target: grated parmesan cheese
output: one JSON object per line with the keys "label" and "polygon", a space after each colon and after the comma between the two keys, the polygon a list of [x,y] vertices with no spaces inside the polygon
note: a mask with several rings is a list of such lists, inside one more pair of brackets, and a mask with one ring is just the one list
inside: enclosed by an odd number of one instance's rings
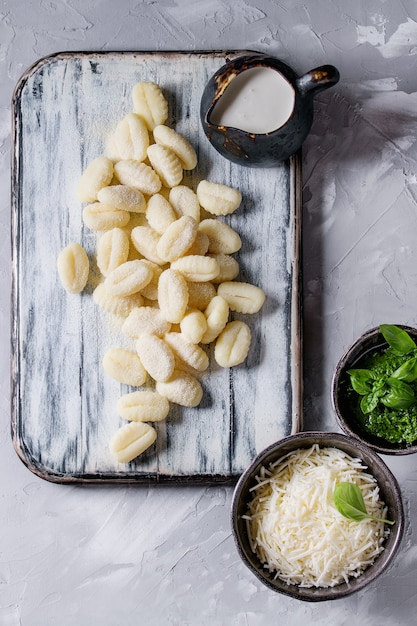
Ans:
{"label": "grated parmesan cheese", "polygon": [[343,481],[355,483],[361,490],[368,514],[385,519],[387,509],[379,496],[379,488],[375,478],[367,472],[360,459],[353,458],[341,450],[333,447],[320,447],[316,444],[310,448],[297,450],[288,454],[267,468],[262,468],[256,484],[252,489],[253,499],[249,504],[245,517],[251,547],[269,572],[275,572],[275,578],[279,578],[290,584],[302,587],[332,587],[360,575],[383,550],[383,542],[389,532],[384,523],[368,519],[358,522],[347,519],[339,513],[333,502],[333,494],[336,484]]}

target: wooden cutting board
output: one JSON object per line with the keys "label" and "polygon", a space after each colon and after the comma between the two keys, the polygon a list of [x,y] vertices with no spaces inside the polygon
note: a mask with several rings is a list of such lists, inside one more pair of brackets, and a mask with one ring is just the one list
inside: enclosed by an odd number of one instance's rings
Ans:
{"label": "wooden cutting board", "polygon": [[[40,60],[26,72],[16,87],[13,104],[12,237],[12,436],[17,453],[30,470],[41,477],[56,482],[93,481],[200,483],[230,482],[237,478],[256,454],[268,444],[301,429],[301,347],[299,293],[299,264],[301,205],[299,156],[270,169],[247,168],[230,163],[214,150],[204,135],[199,118],[200,98],[208,78],[228,60],[244,52],[174,53],[61,53]],[[142,80],[159,83],[169,103],[169,124],[189,139],[198,152],[198,167],[183,180],[194,189],[201,178],[237,187],[243,194],[242,206],[233,215],[223,219],[240,233],[244,245],[236,255],[241,267],[239,278],[262,287],[268,296],[259,314],[232,317],[245,320],[252,330],[252,345],[246,363],[231,369],[221,369],[214,363],[212,346],[209,350],[211,368],[200,377],[205,392],[200,407],[189,410],[173,404],[167,420],[157,425],[158,435],[155,445],[136,460],[126,465],[115,462],[108,449],[109,439],[123,422],[114,409],[119,396],[132,390],[107,377],[100,363],[107,348],[123,344],[120,332],[93,300],[94,276],[82,295],[68,295],[62,288],[56,270],[57,253],[71,241],[79,241],[93,259],[97,236],[82,224],[82,206],[77,199],[75,189],[85,165],[105,151],[106,140],[118,121],[132,109],[131,92],[133,85]]]}

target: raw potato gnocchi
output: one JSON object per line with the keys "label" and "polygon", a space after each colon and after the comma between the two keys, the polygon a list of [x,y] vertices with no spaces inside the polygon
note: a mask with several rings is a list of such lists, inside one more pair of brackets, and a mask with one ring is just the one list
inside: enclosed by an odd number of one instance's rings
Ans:
{"label": "raw potato gnocchi", "polygon": [[157,253],[160,258],[167,262],[171,262],[176,260],[183,256],[190,248],[194,242],[197,234],[197,222],[191,217],[184,215],[169,226],[161,236],[157,244]]}
{"label": "raw potato gnocchi", "polygon": [[241,364],[247,358],[251,340],[251,332],[249,327],[246,323],[236,320],[228,323],[217,339],[214,354],[216,362],[222,367],[227,368]]}
{"label": "raw potato gnocchi", "polygon": [[185,314],[188,302],[188,291],[187,282],[180,272],[175,271],[175,269],[167,269],[161,273],[158,285],[158,299],[159,307],[164,318],[171,323],[180,323]]}
{"label": "raw potato gnocchi", "polygon": [[129,254],[129,249],[130,245],[128,236],[125,231],[119,228],[115,228],[105,232],[98,241],[97,246],[97,264],[102,274],[106,277],[115,269],[127,261]]}
{"label": "raw potato gnocchi", "polygon": [[152,273],[152,278],[150,282],[141,290],[143,297],[149,299],[147,300],[156,301],[158,298],[158,285],[160,274],[162,273],[163,269],[155,263],[146,259],[141,259],[143,263],[149,267]]}
{"label": "raw potato gnocchi", "polygon": [[180,329],[185,339],[190,342],[197,344],[201,342],[203,336],[207,329],[207,322],[203,311],[190,309],[184,316],[180,323]]}
{"label": "raw potato gnocchi", "polygon": [[113,177],[113,173],[114,169],[112,161],[106,157],[102,156],[93,160],[88,166],[81,177],[77,190],[78,199],[82,202],[96,202],[98,192],[104,187],[110,184]]}
{"label": "raw potato gnocchi", "polygon": [[131,232],[131,240],[137,251],[147,259],[161,266],[164,262],[157,253],[157,248],[160,236],[154,229],[149,226],[136,226]]}
{"label": "raw potato gnocchi", "polygon": [[171,323],[166,320],[162,315],[160,310],[157,308],[146,306],[140,306],[133,309],[129,314],[122,327],[122,331],[129,337],[137,339],[144,334],[153,334],[161,337],[171,330]]}
{"label": "raw potato gnocchi", "polygon": [[177,216],[172,205],[170,203],[165,197],[160,194],[152,195],[148,201],[146,213],[147,220],[151,228],[153,228],[158,234],[162,235],[172,223],[177,220]]}
{"label": "raw potato gnocchi", "polygon": [[83,220],[86,226],[92,230],[103,231],[110,230],[116,227],[123,227],[127,225],[130,220],[130,213],[126,211],[118,209],[112,206],[104,204],[100,202],[96,202],[85,207],[83,211]]}
{"label": "raw potato gnocchi", "polygon": [[209,242],[208,237],[203,233],[197,231],[195,239],[193,243],[190,248],[186,251],[185,256],[193,255],[204,256],[208,252]]}
{"label": "raw potato gnocchi", "polygon": [[147,154],[147,149],[149,145],[149,135],[147,126],[144,120],[141,116],[134,113],[129,113],[118,123],[113,136],[113,144],[120,160],[127,159],[133,159],[139,161],[145,161]]}
{"label": "raw potato gnocchi", "polygon": [[[165,123],[168,117],[168,104],[159,86],[152,82],[142,81],[133,86],[132,93],[133,111],[126,114],[118,123],[109,138],[107,157],[99,157],[90,163],[81,177],[77,191],[80,201],[90,203],[83,210],[84,225],[97,233],[96,257],[102,280],[93,291],[93,298],[99,307],[112,315],[126,342],[134,344],[129,348],[109,348],[105,354],[102,363],[104,371],[120,384],[145,388],[120,396],[116,408],[119,417],[130,421],[117,431],[110,441],[110,449],[118,462],[128,463],[151,446],[157,437],[157,431],[147,423],[166,420],[171,402],[186,407],[196,407],[202,401],[203,389],[198,377],[209,367],[208,345],[215,341],[214,358],[218,365],[226,368],[241,364],[247,357],[251,339],[250,327],[242,321],[230,321],[230,312],[255,313],[264,305],[265,293],[255,285],[234,281],[239,273],[239,264],[233,255],[243,246],[239,234],[217,216],[227,216],[237,210],[243,200],[240,191],[229,186],[205,180],[199,182],[195,191],[183,183],[184,170],[193,170],[197,164],[197,154],[188,140]],[[60,274],[64,287],[75,292],[82,290],[87,282],[89,270],[88,258],[79,244],[71,244],[59,257]]]}
{"label": "raw potato gnocchi", "polygon": [[119,348],[110,348],[105,354],[103,358],[103,366],[106,373],[117,381],[123,384],[135,387],[141,387],[146,381],[147,375],[138,355],[130,350]]}
{"label": "raw potato gnocchi", "polygon": [[89,259],[83,247],[76,242],[72,242],[60,252],[57,261],[57,266],[59,277],[64,288],[70,293],[80,293],[84,288],[87,282],[89,273]]}
{"label": "raw potato gnocchi", "polygon": [[138,339],[136,345],[138,354],[145,369],[155,381],[165,382],[170,378],[174,371],[175,365],[175,358],[171,349],[165,341],[155,335],[149,334],[143,334]]}
{"label": "raw potato gnocchi", "polygon": [[200,372],[204,371],[208,368],[209,360],[206,352],[200,347],[194,343],[187,341],[187,340],[182,333],[174,332],[170,332],[165,335],[164,338],[166,342],[171,348],[175,356],[190,367]]}
{"label": "raw potato gnocchi", "polygon": [[179,185],[172,188],[169,193],[169,201],[178,217],[185,215],[188,215],[193,218],[199,224],[201,210],[198,198],[194,191],[184,185]]}
{"label": "raw potato gnocchi", "polygon": [[227,224],[216,219],[208,218],[201,221],[199,225],[199,231],[206,234],[209,240],[209,245],[208,252],[214,254],[232,254],[240,250],[242,243],[241,239],[238,233]]}
{"label": "raw potato gnocchi", "polygon": [[145,198],[142,192],[135,188],[127,185],[113,185],[102,188],[98,193],[97,196],[98,201],[118,209],[135,213],[145,213],[147,207]]}
{"label": "raw potato gnocchi", "polygon": [[240,206],[242,199],[241,193],[237,190],[226,185],[203,180],[199,182],[197,189],[197,195],[200,205],[210,213],[218,216],[231,214]]}
{"label": "raw potato gnocchi", "polygon": [[153,391],[135,391],[121,396],[117,403],[116,409],[119,415],[124,419],[131,421],[148,422],[158,422],[164,420],[167,416],[169,412],[169,403],[167,398]]}
{"label": "raw potato gnocchi", "polygon": [[145,194],[151,195],[160,191],[162,184],[158,174],[148,165],[142,162],[137,161],[133,159],[119,160],[114,166],[114,171],[121,184],[133,187]]}
{"label": "raw potato gnocchi", "polygon": [[124,425],[115,433],[110,442],[110,451],[118,462],[123,463],[128,463],[141,454],[155,442],[157,435],[156,431],[153,427],[146,423],[133,421]]}
{"label": "raw potato gnocchi", "polygon": [[164,396],[171,402],[186,407],[196,407],[201,402],[203,391],[201,384],[195,377],[188,373],[180,370],[175,370],[170,379],[164,382],[156,382],[156,389],[158,393]]}
{"label": "raw potato gnocchi", "polygon": [[208,344],[215,340],[225,327],[229,317],[229,306],[225,299],[218,295],[216,295],[210,302],[204,312],[207,328],[201,339],[201,343]]}
{"label": "raw potato gnocchi", "polygon": [[132,295],[138,292],[150,282],[152,278],[152,270],[140,260],[132,260],[124,263],[112,270],[106,278],[104,282],[106,290],[113,296],[124,297]]}
{"label": "raw potato gnocchi", "polygon": [[181,183],[183,176],[183,169],[180,161],[174,152],[170,149],[158,144],[152,144],[147,151],[148,158],[152,166],[158,175],[162,183],[166,187],[173,187]]}
{"label": "raw potato gnocchi", "polygon": [[172,150],[176,155],[180,161],[183,169],[192,170],[197,166],[197,155],[192,145],[184,137],[168,126],[162,125],[158,125],[153,130],[153,136],[156,143]]}
{"label": "raw potato gnocchi", "polygon": [[231,281],[227,281],[219,285],[218,290],[218,295],[223,297],[227,302],[231,310],[241,313],[252,314],[258,312],[263,305],[265,300],[265,294],[262,289],[254,285],[245,282]]}
{"label": "raw potato gnocchi", "polygon": [[151,131],[157,126],[164,123],[168,116],[168,104],[164,96],[160,87],[156,83],[143,81],[138,83],[133,87],[132,94],[134,112],[144,119],[148,129]]}
{"label": "raw potato gnocchi", "polygon": [[186,255],[171,263],[171,268],[181,273],[188,282],[200,282],[211,281],[219,274],[220,268],[216,259],[208,256],[198,255]]}
{"label": "raw potato gnocchi", "polygon": [[228,254],[220,253],[218,254],[210,255],[216,260],[219,266],[219,273],[216,277],[212,279],[214,283],[222,283],[227,281],[231,281],[236,278],[239,273],[239,265],[235,258]]}

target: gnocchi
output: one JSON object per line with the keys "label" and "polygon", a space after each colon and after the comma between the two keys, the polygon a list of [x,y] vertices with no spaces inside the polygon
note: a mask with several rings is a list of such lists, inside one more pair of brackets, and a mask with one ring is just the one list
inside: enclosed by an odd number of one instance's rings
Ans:
{"label": "gnocchi", "polygon": [[137,226],[131,230],[131,240],[137,251],[147,259],[159,265],[163,265],[164,261],[160,257],[157,251],[157,247],[160,237],[160,236],[154,229],[149,226]]}
{"label": "gnocchi", "polygon": [[179,186],[172,187],[169,193],[169,201],[174,209],[178,217],[185,215],[189,215],[191,217],[198,223],[200,220],[201,208],[197,196],[193,190],[184,185],[177,185]]}
{"label": "gnocchi", "polygon": [[218,254],[232,254],[240,250],[242,243],[241,239],[238,233],[225,223],[213,218],[208,218],[201,221],[199,225],[199,231],[205,233],[209,240],[209,253]]}
{"label": "gnocchi", "polygon": [[212,279],[215,284],[233,280],[239,273],[239,265],[236,259],[228,254],[220,253],[218,254],[209,255],[215,258],[219,266],[219,273],[216,277]]}
{"label": "gnocchi", "polygon": [[179,159],[183,168],[187,170],[193,170],[197,164],[197,156],[195,150],[188,140],[187,140],[173,129],[165,125],[159,125],[153,128],[153,136],[156,143],[172,150]]}
{"label": "gnocchi", "polygon": [[117,412],[122,418],[130,421],[143,422],[159,422],[163,420],[167,417],[169,410],[169,402],[167,398],[153,391],[147,390],[142,391],[135,391],[121,396],[118,401],[116,407]]}
{"label": "gnocchi", "polygon": [[82,246],[76,242],[72,242],[59,253],[57,261],[57,267],[59,276],[62,284],[66,291],[70,293],[80,293],[85,287],[88,279],[89,271],[89,260],[87,254]]}
{"label": "gnocchi", "polygon": [[183,177],[183,169],[180,161],[174,152],[170,149],[158,144],[152,144],[147,151],[147,155],[150,162],[160,179],[162,183],[165,187],[173,187],[181,182]]}
{"label": "gnocchi", "polygon": [[207,328],[201,339],[201,343],[206,344],[210,343],[215,340],[225,327],[229,317],[229,306],[225,299],[218,295],[216,295],[209,303],[204,313],[206,320]]}
{"label": "gnocchi", "polygon": [[175,261],[184,255],[194,242],[197,234],[197,222],[191,217],[184,215],[169,226],[161,236],[157,244],[157,253],[160,258],[167,262]]}
{"label": "gnocchi", "polygon": [[169,332],[171,328],[171,323],[166,320],[162,315],[160,310],[157,308],[146,306],[141,306],[133,309],[127,317],[122,327],[123,333],[129,337],[136,339],[145,334],[152,334],[162,336]]}
{"label": "gnocchi", "polygon": [[167,120],[168,114],[168,104],[159,85],[152,82],[141,81],[134,86],[132,92],[132,96],[134,112],[144,119],[148,129],[151,131],[157,126],[163,124]]}
{"label": "gnocchi", "polygon": [[197,309],[201,311],[205,310],[212,299],[216,294],[216,290],[212,282],[187,282],[188,290],[188,305],[190,309]]}
{"label": "gnocchi", "polygon": [[114,171],[118,179],[121,184],[136,188],[144,194],[151,195],[160,191],[162,184],[158,174],[148,165],[143,162],[140,162],[133,159],[119,160],[114,166]]}
{"label": "gnocchi", "polygon": [[109,273],[104,282],[106,290],[112,295],[120,297],[129,296],[139,291],[149,283],[152,278],[152,270],[140,260],[133,260],[127,261],[114,269]]}
{"label": "gnocchi", "polygon": [[179,323],[184,316],[188,302],[188,289],[186,281],[182,274],[172,269],[167,269],[161,273],[158,285],[158,303],[162,316],[168,321],[172,323]]}
{"label": "gnocchi", "polygon": [[196,255],[203,256],[208,252],[209,242],[207,235],[198,231],[197,230],[196,236],[193,243],[189,249],[185,253],[186,256],[192,255]]}
{"label": "gnocchi", "polygon": [[127,463],[131,461],[148,449],[155,441],[157,437],[156,430],[147,423],[131,421],[120,428],[113,436],[110,442],[110,451],[118,462],[123,463]]}
{"label": "gnocchi", "polygon": [[165,335],[164,338],[167,343],[171,348],[175,357],[176,357],[192,368],[200,372],[204,371],[208,368],[209,360],[206,352],[202,348],[195,344],[186,340],[182,333],[174,332],[170,332]]}
{"label": "gnocchi", "polygon": [[187,341],[197,344],[201,342],[203,336],[207,329],[207,322],[203,311],[190,309],[184,316],[180,323],[180,329],[182,334]]}
{"label": "gnocchi", "polygon": [[188,255],[180,258],[171,263],[171,268],[179,272],[190,282],[201,282],[210,281],[218,275],[220,269],[216,259],[208,256],[198,255]]}
{"label": "gnocchi", "polygon": [[82,175],[77,188],[78,199],[82,202],[87,202],[91,203],[96,201],[98,192],[104,187],[110,184],[113,177],[113,170],[114,172],[113,162],[107,157],[102,156],[93,160],[86,168]]}
{"label": "gnocchi", "polygon": [[144,368],[137,353],[131,351],[126,349],[118,348],[110,348],[105,354],[103,358],[103,366],[106,373],[114,379],[122,384],[137,387],[142,386],[146,381],[147,376]]}
{"label": "gnocchi", "polygon": [[90,229],[99,231],[110,230],[116,227],[123,227],[127,225],[130,220],[130,213],[126,211],[114,208],[114,207],[100,202],[96,202],[85,207],[83,211],[83,220],[85,225]]}
{"label": "gnocchi", "polygon": [[218,183],[210,182],[206,180],[201,180],[198,185],[196,192],[200,205],[210,213],[215,215],[222,216],[227,215],[232,213],[240,206],[242,199],[241,193],[237,190],[226,185]]}
{"label": "gnocchi", "polygon": [[214,357],[216,361],[221,367],[228,368],[238,365],[245,361],[249,351],[251,340],[251,332],[249,326],[245,323],[239,320],[235,320],[228,323],[218,337],[215,346]]}
{"label": "gnocchi", "polygon": [[158,285],[160,274],[162,273],[163,269],[155,263],[146,259],[142,259],[142,263],[148,266],[152,272],[152,278],[150,282],[141,290],[142,295],[149,300],[157,301],[158,297]]}
{"label": "gnocchi", "polygon": [[134,113],[128,113],[118,124],[115,130],[113,138],[114,147],[120,159],[133,159],[139,161],[145,161],[147,154],[147,149],[149,145],[149,135],[147,125],[142,117]]}
{"label": "gnocchi", "polygon": [[147,206],[146,215],[149,226],[153,228],[158,234],[162,235],[172,223],[177,220],[177,216],[170,202],[160,194],[155,194],[149,198]]}
{"label": "gnocchi", "polygon": [[168,380],[174,372],[175,362],[175,358],[171,349],[163,339],[152,334],[143,334],[138,339],[136,343],[136,347],[138,354],[145,369],[152,378],[156,381],[164,382]]}
{"label": "gnocchi", "polygon": [[133,213],[145,213],[147,207],[145,198],[142,192],[137,188],[126,185],[112,185],[103,188],[98,192],[97,197],[98,201],[113,207],[119,209]]}
{"label": "gnocchi", "polygon": [[187,372],[175,370],[170,379],[164,382],[156,382],[156,389],[158,393],[164,396],[171,402],[186,407],[196,407],[201,402],[203,391],[201,384],[196,378]]}
{"label": "gnocchi", "polygon": [[129,239],[126,233],[121,228],[114,228],[104,233],[99,240],[97,244],[97,264],[102,274],[106,277],[117,267],[127,261],[129,254]]}
{"label": "gnocchi", "polygon": [[226,281],[219,285],[217,292],[219,296],[222,296],[228,303],[231,310],[242,313],[252,314],[258,312],[263,305],[265,300],[265,294],[262,289],[254,285],[245,282],[231,281]]}

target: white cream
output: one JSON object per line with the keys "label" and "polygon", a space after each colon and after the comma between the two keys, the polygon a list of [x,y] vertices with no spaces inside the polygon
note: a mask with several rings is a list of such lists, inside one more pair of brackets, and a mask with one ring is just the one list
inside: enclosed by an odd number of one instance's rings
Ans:
{"label": "white cream", "polygon": [[291,115],[294,107],[295,95],[294,88],[281,73],[273,69],[264,67],[255,67],[240,72],[227,87],[224,93],[216,104],[210,117],[210,122],[218,125],[232,127],[251,133],[260,134],[274,131],[284,125]]}

